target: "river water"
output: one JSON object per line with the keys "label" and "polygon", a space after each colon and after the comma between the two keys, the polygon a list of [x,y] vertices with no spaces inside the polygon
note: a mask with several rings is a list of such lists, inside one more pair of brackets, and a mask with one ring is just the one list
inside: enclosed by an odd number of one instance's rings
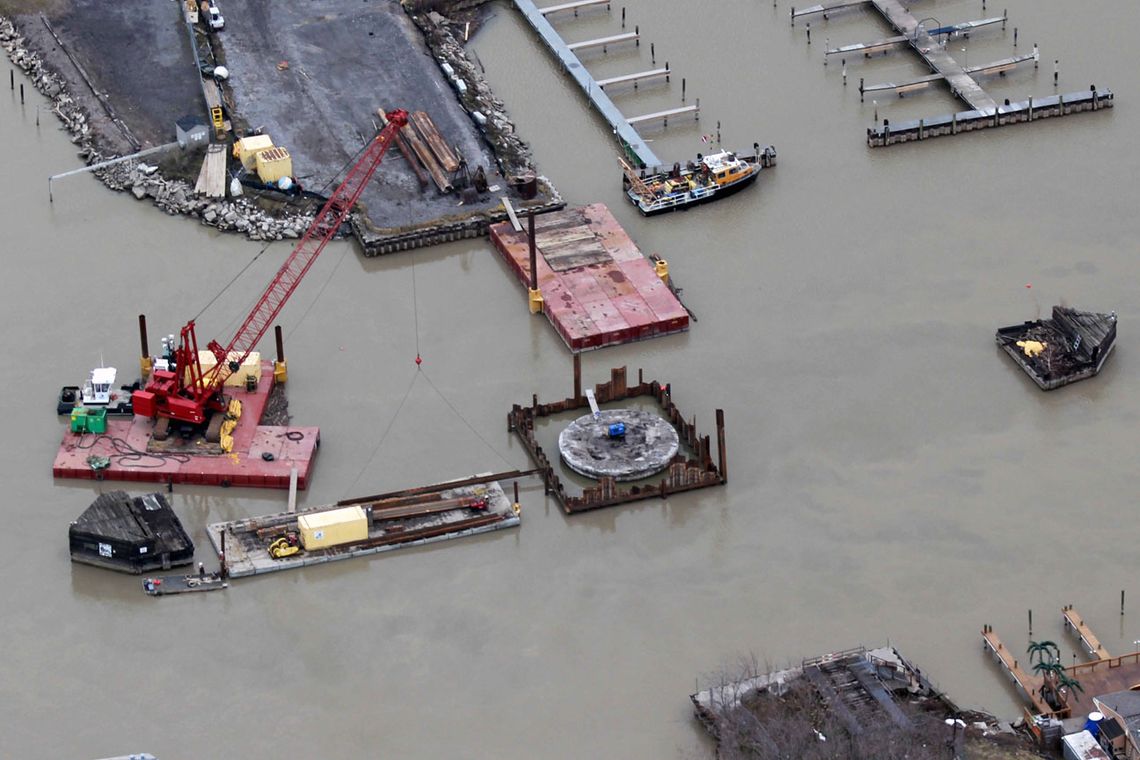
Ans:
{"label": "river water", "polygon": [[[224,593],[148,599],[133,578],[68,562],[66,529],[100,487],[51,479],[50,464],[64,424],[52,412],[54,393],[103,359],[130,377],[136,365],[135,315],[148,313],[153,341],[199,311],[261,248],[158,211],[82,176],[59,182],[49,205],[44,178],[79,162],[38,96],[0,92],[5,276],[1,279],[4,497],[0,757],[90,758],[148,750],[164,760],[233,757],[709,758],[712,746],[692,717],[687,694],[748,658],[776,666],[857,644],[893,643],[963,705],[1014,718],[1020,703],[981,651],[979,629],[990,622],[1014,650],[1026,646],[1027,609],[1034,609],[1034,636],[1075,648],[1060,628],[1061,605],[1075,603],[1111,652],[1130,651],[1140,632],[1135,604],[1119,615],[1120,589],[1136,600],[1135,442],[1140,410],[1136,291],[1140,156],[1132,145],[1137,74],[1130,45],[1140,5],[1008,0],[1009,30],[981,32],[962,46],[969,65],[999,58],[1039,42],[1043,63],[992,83],[1000,97],[1052,94],[1052,60],[1061,59],[1061,93],[1107,85],[1120,96],[1114,111],[870,152],[862,140],[875,108],[888,119],[949,112],[953,103],[941,92],[860,104],[856,85],[924,74],[906,54],[850,63],[846,89],[838,65],[821,66],[823,47],[886,36],[886,27],[868,12],[813,21],[813,44],[766,0],[625,0],[627,19],[677,72],[672,85],[614,98],[629,116],[678,105],[680,75],[705,114],[699,124],[646,133],[663,159],[692,156],[719,122],[726,147],[774,142],[781,162],[755,189],[693,212],[644,221],[622,200],[609,133],[514,11],[502,4],[472,45],[546,173],[572,203],[605,201],[644,249],[664,255],[698,320],[689,333],[584,356],[587,383],[623,364],[673,384],[677,403],[709,431],[716,407],[727,410],[729,486],[566,518],[534,482],[523,487],[523,527],[477,539],[238,582]],[[504,426],[510,403],[571,392],[570,356],[544,320],[527,315],[523,292],[485,241],[473,241],[367,261],[348,242],[330,245],[284,312],[294,422],[321,425],[323,445],[305,505],[528,464]],[[993,345],[994,328],[1045,315],[1054,302],[1120,314],[1119,347],[1100,377],[1046,395]],[[205,523],[282,510],[282,492],[177,488],[173,502],[209,563]],[[199,320],[200,335],[228,335],[290,248],[277,242]],[[587,59],[597,77],[651,68],[647,46]],[[570,41],[620,32],[615,10],[558,24]],[[1000,14],[1002,9],[951,0],[915,7],[945,23]]]}

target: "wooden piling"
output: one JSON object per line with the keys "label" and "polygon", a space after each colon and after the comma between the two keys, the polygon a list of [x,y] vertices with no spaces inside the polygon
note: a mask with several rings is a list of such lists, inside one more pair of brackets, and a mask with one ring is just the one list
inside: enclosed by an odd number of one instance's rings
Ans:
{"label": "wooden piling", "polygon": [[573,353],[573,397],[576,402],[580,402],[582,397],[581,382],[581,357],[580,353]]}

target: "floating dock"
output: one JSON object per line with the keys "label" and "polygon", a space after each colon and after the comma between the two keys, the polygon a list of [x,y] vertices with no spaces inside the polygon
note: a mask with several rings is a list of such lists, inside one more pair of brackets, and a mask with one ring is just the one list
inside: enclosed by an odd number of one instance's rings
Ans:
{"label": "floating dock", "polygon": [[859,88],[861,101],[867,93],[894,92],[901,96],[942,81],[948,85],[952,95],[966,103],[968,110],[934,117],[893,123],[888,119],[867,129],[868,147],[878,147],[989,128],[1032,122],[1041,119],[1113,108],[1113,91],[1091,85],[1088,91],[999,103],[977,82],[976,75],[1002,74],[1020,64],[1032,61],[1036,69],[1040,57],[1036,44],[1031,54],[1016,55],[990,63],[968,67],[960,63],[948,52],[947,43],[951,37],[1000,23],[1004,31],[1007,18],[1003,16],[928,28],[925,22],[937,20],[930,18],[918,19],[898,0],[836,0],[828,3],[790,10],[792,25],[797,18],[821,14],[826,19],[831,12],[857,7],[873,7],[896,32],[896,36],[865,43],[851,44],[825,50],[825,60],[834,55],[864,55],[906,44],[927,64],[931,73],[908,81],[867,85],[860,79]]}
{"label": "floating dock", "polygon": [[[593,205],[535,216],[535,231],[537,283],[543,302],[543,311],[567,345],[574,353],[688,330],[690,318],[688,312],[603,203]],[[508,222],[491,225],[490,235],[496,249],[509,264],[524,287],[531,286],[529,233],[517,230]]]}
{"label": "floating dock", "polygon": [[275,384],[273,361],[262,359],[260,377],[255,390],[249,392],[243,387],[227,387],[226,396],[242,401],[243,413],[233,433],[234,446],[230,453],[222,453],[218,447],[196,441],[182,442],[175,433],[162,445],[151,441],[154,421],[137,416],[124,419],[108,418],[106,434],[79,434],[66,431],[53,464],[53,475],[58,478],[288,489],[291,471],[296,468],[298,488],[306,488],[319,444],[319,428],[258,424],[265,414]]}
{"label": "floating dock", "polygon": [[[497,479],[529,474],[514,472],[471,478],[467,480],[349,500],[296,512],[288,512],[208,525],[207,533],[221,561],[226,577],[241,577],[297,568],[462,537],[518,526],[521,521],[517,503],[507,496]],[[298,518],[358,505],[367,516],[367,538],[326,548],[307,550],[275,558],[269,552],[270,545],[300,531]]]}

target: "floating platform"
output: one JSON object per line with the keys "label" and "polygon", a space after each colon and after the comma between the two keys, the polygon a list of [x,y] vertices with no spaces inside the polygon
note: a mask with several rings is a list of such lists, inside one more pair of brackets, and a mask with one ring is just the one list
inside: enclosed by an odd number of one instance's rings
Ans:
{"label": "floating platform", "polygon": [[139,416],[123,419],[107,419],[107,432],[103,434],[77,434],[66,430],[53,465],[53,475],[58,478],[288,489],[290,484],[291,469],[297,468],[297,488],[306,489],[319,444],[319,428],[256,424],[264,418],[275,385],[272,360],[263,360],[256,390],[248,391],[241,387],[227,387],[226,396],[242,401],[243,413],[233,433],[234,444],[231,452],[225,454],[214,444],[207,444],[199,437],[183,442],[174,431],[166,442],[151,442],[154,421]]}
{"label": "floating platform", "polygon": [[[464,481],[346,501],[295,512],[288,512],[208,525],[207,533],[229,577],[242,577],[296,568],[473,535],[518,526],[520,519],[516,504],[508,497],[498,482],[477,477]],[[360,506],[368,516],[368,537],[363,540],[320,549],[299,552],[278,558],[270,556],[269,545],[291,533],[299,533],[298,517],[339,509],[351,505]]]}
{"label": "floating platform", "polygon": [[1051,390],[1098,374],[1115,345],[1117,315],[1081,311],[1065,307],[1054,306],[1051,319],[1028,321],[1020,325],[999,328],[996,334],[996,341],[1033,380],[1042,390]]}
{"label": "floating platform", "polygon": [[156,577],[148,577],[143,580],[143,589],[148,595],[155,596],[222,590],[228,587],[227,583],[219,572],[205,574],[197,573]]}
{"label": "floating platform", "polygon": [[[603,203],[535,216],[538,280],[544,303],[543,311],[571,351],[579,352],[688,330],[689,314]],[[491,226],[491,240],[525,288],[530,286],[530,275],[528,236],[525,231],[515,231],[509,222]]]}
{"label": "floating platform", "polygon": [[138,574],[155,569],[166,569],[193,562],[194,545],[164,495],[156,492],[135,498],[122,491],[112,491],[100,495],[69,528],[70,555],[73,561],[125,572]]}

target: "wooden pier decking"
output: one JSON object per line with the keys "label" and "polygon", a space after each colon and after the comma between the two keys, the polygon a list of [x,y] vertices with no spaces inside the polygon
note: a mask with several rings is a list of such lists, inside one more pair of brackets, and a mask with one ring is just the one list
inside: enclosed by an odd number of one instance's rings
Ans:
{"label": "wooden pier decking", "polygon": [[1092,631],[1084,622],[1072,606],[1065,606],[1063,610],[1063,619],[1066,630],[1076,635],[1085,649],[1088,655],[1095,660],[1108,660],[1112,657]]}
{"label": "wooden pier decking", "polygon": [[1043,679],[1037,676],[1029,674],[1021,667],[1019,662],[1005,646],[995,632],[987,625],[982,631],[983,643],[986,649],[992,653],[1011,680],[1021,693],[1031,704],[1037,714],[1052,714],[1052,709],[1040,695],[1040,689],[1043,683]]}
{"label": "wooden pier decking", "polygon": [[1089,627],[1071,605],[1062,608],[1064,627],[1080,640],[1091,661],[1064,667],[1065,676],[1079,681],[1081,688],[1070,690],[1067,708],[1060,712],[1054,710],[1041,696],[1042,678],[1025,671],[989,625],[983,626],[982,632],[984,647],[994,655],[1007,675],[1030,704],[1032,714],[1063,718],[1087,713],[1095,709],[1093,697],[1119,691],[1140,687],[1140,651],[1113,658]]}
{"label": "wooden pier decking", "polygon": [[1032,54],[1015,56],[972,67],[961,65],[948,51],[945,42],[950,36],[1001,23],[1005,29],[1006,16],[986,18],[928,29],[924,25],[928,19],[919,20],[898,0],[839,0],[791,11],[792,25],[797,18],[818,14],[826,15],[837,10],[858,7],[871,7],[878,11],[898,34],[875,42],[841,46],[825,50],[825,62],[832,55],[874,51],[906,42],[928,66],[932,74],[900,83],[885,83],[866,86],[860,80],[860,94],[883,91],[895,91],[900,94],[924,88],[937,81],[945,81],[952,95],[965,103],[969,110],[943,116],[913,120],[892,125],[888,118],[866,131],[868,147],[878,147],[979,129],[1025,123],[1041,118],[1093,111],[1114,106],[1112,91],[1091,86],[1089,94],[1074,93],[1037,99],[1036,111],[1033,97],[1022,103],[997,102],[974,77],[978,74],[1003,73],[1017,65],[1032,60],[1036,66],[1040,55],[1035,45]]}
{"label": "wooden pier decking", "polygon": [[632,83],[636,89],[639,83],[646,80],[663,77],[668,81],[672,70],[666,67],[603,79],[597,81],[598,86],[604,88],[612,85]]}

